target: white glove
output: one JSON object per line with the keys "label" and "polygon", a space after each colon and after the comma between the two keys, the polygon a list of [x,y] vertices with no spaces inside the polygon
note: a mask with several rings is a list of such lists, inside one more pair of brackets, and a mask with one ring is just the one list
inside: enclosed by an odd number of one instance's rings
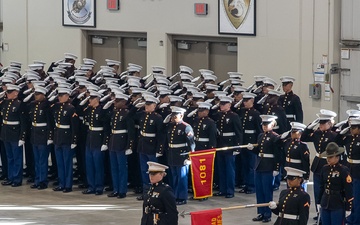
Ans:
{"label": "white glove", "polygon": [[137,108],[143,108],[141,107],[145,106],[145,102],[142,102],[138,103],[134,106]]}
{"label": "white glove", "polygon": [[102,145],[101,147],[101,151],[105,151],[108,150],[108,146],[106,145]]}
{"label": "white glove", "polygon": [[19,140],[18,145],[19,147],[25,144],[25,141],[21,140]]}
{"label": "white glove", "polygon": [[277,206],[276,202],[272,201],[270,201],[269,204],[269,208],[272,209],[276,209],[277,207]]}
{"label": "white glove", "polygon": [[320,204],[316,204],[316,206],[318,210],[319,213],[321,209],[321,205]]}
{"label": "white glove", "polygon": [[53,140],[47,140],[47,145],[53,144]]}
{"label": "white glove", "polygon": [[71,144],[71,149],[77,148],[75,147],[78,145],[74,144]]}
{"label": "white glove", "polygon": [[130,155],[134,152],[130,149],[126,149],[128,150],[125,150],[125,155]]}
{"label": "white glove", "polygon": [[350,127],[347,127],[342,130],[340,132],[341,135],[345,135],[350,129]]}
{"label": "white glove", "polygon": [[285,132],[281,135],[280,139],[286,139],[288,136],[290,132],[290,130]]}
{"label": "white glove", "polygon": [[314,129],[315,126],[319,123],[320,119],[318,118],[314,120],[311,124],[307,126],[307,129]]}
{"label": "white glove", "polygon": [[351,211],[346,211],[345,214],[346,217],[349,217],[351,215]]}
{"label": "white glove", "polygon": [[240,154],[240,152],[238,151],[233,151],[233,154],[234,156]]}
{"label": "white glove", "polygon": [[184,161],[184,165],[191,165],[191,160],[185,159]]}
{"label": "white glove", "polygon": [[248,142],[247,149],[249,150],[253,150],[254,148],[253,144],[249,143]]}
{"label": "white glove", "polygon": [[273,171],[273,177],[277,176],[279,173],[279,171]]}
{"label": "white glove", "polygon": [[163,154],[157,153],[156,154],[156,158],[163,156]]}
{"label": "white glove", "polygon": [[338,127],[342,128],[341,127],[348,122],[348,120],[344,120],[334,125],[334,127],[338,128]]}
{"label": "white glove", "polygon": [[197,113],[198,109],[196,109],[194,110],[187,115],[187,117],[191,117],[195,114]]}
{"label": "white glove", "polygon": [[216,104],[211,107],[212,110],[215,110],[219,108],[219,103]]}
{"label": "white glove", "polygon": [[169,103],[163,103],[159,106],[159,109],[161,109],[166,107],[171,104]]}
{"label": "white glove", "polygon": [[170,122],[172,117],[170,113],[169,115],[167,115],[163,122],[164,123],[169,123]]}

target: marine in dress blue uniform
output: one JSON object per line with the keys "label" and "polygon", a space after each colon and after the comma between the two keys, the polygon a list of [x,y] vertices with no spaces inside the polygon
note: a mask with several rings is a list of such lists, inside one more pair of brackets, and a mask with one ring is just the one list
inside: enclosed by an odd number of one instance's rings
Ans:
{"label": "marine in dress blue uniform", "polygon": [[279,198],[278,204],[271,200],[269,207],[274,214],[278,216],[274,224],[277,225],[307,225],[309,214],[310,202],[310,198],[309,194],[302,190],[301,185],[304,181],[303,175],[307,172],[294,168],[290,167],[285,167],[287,174],[286,178],[287,182],[289,188],[281,191]]}
{"label": "marine in dress blue uniform", "polygon": [[36,99],[28,105],[31,125],[31,132],[30,139],[34,155],[35,163],[35,177],[34,184],[30,186],[32,188],[43,189],[47,188],[48,182],[47,176],[48,174],[48,165],[49,149],[50,151],[49,145],[53,143],[53,125],[50,110],[50,105],[46,98],[47,89],[43,87],[35,87],[34,94]]}
{"label": "marine in dress blue uniform", "polygon": [[[321,109],[317,116],[318,118],[311,123],[307,127],[304,131],[302,135],[300,140],[306,142],[313,142],[316,152],[315,158],[313,160],[310,168],[313,173],[314,190],[314,194],[315,202],[320,201],[319,197],[320,193],[320,175],[322,167],[327,164],[326,158],[320,157],[320,154],[324,152],[327,145],[329,143],[337,140],[337,133],[331,130],[334,122],[334,118],[337,114],[329,110]],[[320,122],[319,128],[315,130],[314,129]]]}
{"label": "marine in dress blue uniform", "polygon": [[86,152],[86,170],[87,174],[88,189],[81,192],[84,194],[89,194],[102,195],[104,187],[104,163],[105,151],[108,150],[108,144],[110,132],[110,120],[108,111],[100,104],[100,100],[101,94],[97,92],[90,91],[89,105],[85,111],[85,115],[84,120],[89,124],[87,133]]}
{"label": "marine in dress blue uniform", "polygon": [[[241,122],[239,116],[234,112],[230,110],[233,99],[227,96],[221,96],[220,99],[220,109],[221,111],[218,115],[217,123],[218,134],[217,147],[237,146],[241,145],[243,140]],[[216,154],[216,159],[218,164],[219,180],[219,192],[214,194],[216,196],[224,196],[227,198],[233,198],[235,189],[235,158],[234,151],[221,151]]]}
{"label": "marine in dress blue uniform", "polygon": [[157,163],[148,161],[149,169],[148,171],[151,183],[150,187],[148,191],[144,196],[142,211],[141,225],[151,225],[155,224],[162,225],[178,225],[178,213],[174,194],[172,188],[167,184],[163,182],[163,178],[167,175],[165,171],[168,167],[164,165]]}
{"label": "marine in dress blue uniform", "polygon": [[111,131],[109,145],[110,158],[113,188],[113,192],[107,195],[110,197],[115,197],[122,198],[126,197],[127,190],[128,176],[128,170],[127,161],[128,155],[133,153],[135,133],[134,122],[129,110],[127,106],[128,96],[124,94],[118,93],[115,96],[114,104],[114,108],[111,114],[111,123],[110,121]]}
{"label": "marine in dress blue uniform", "polygon": [[356,213],[360,211],[360,119],[355,117],[348,119],[349,123],[349,127],[344,129],[340,133],[340,137],[339,146],[344,146],[346,150],[347,159],[345,164],[349,169],[350,174],[352,179],[352,184],[353,194],[354,198],[352,206],[351,215],[347,219],[347,223],[352,225],[353,224],[360,224],[360,213]]}
{"label": "marine in dress blue uniform", "polygon": [[283,90],[285,94],[279,96],[278,102],[281,107],[284,108],[288,122],[297,122],[302,123],[303,121],[303,112],[301,100],[300,100],[299,96],[293,93],[292,89],[295,78],[289,76],[285,76],[280,78],[282,85]]}
{"label": "marine in dress blue uniform", "polygon": [[[161,116],[157,113],[155,111],[156,106],[159,101],[155,97],[149,96],[145,96],[145,111],[141,111],[137,113],[136,117],[138,117],[140,133],[138,141],[137,151],[139,155],[141,174],[143,186],[143,193],[146,193],[149,188],[149,178],[147,174],[148,167],[147,162],[150,161],[157,162],[156,154],[158,153],[158,158],[163,150],[163,147],[165,139],[165,136],[163,128],[163,120]],[[139,197],[138,196],[138,200],[143,200],[143,196]]]}
{"label": "marine in dress blue uniform", "polygon": [[77,141],[77,137],[79,124],[78,117],[76,113],[75,108],[69,101],[69,97],[71,90],[67,88],[57,88],[59,102],[52,105],[51,109],[53,117],[54,126],[54,134],[53,138],[58,171],[59,185],[52,190],[57,191],[62,191],[66,193],[72,191],[73,179],[73,158],[76,145]]}
{"label": "marine in dress blue uniform", "polygon": [[354,198],[352,191],[352,180],[351,176],[347,167],[339,163],[340,155],[344,152],[344,148],[339,148],[335,142],[330,142],[327,146],[325,152],[321,154],[321,157],[326,157],[328,164],[322,167],[320,175],[320,193],[318,201],[316,201],[316,204],[320,205],[320,210],[321,220],[323,224],[328,224],[332,225],[339,224],[344,224],[345,220],[345,216],[349,216],[351,214],[352,202]]}
{"label": "marine in dress blue uniform", "polygon": [[1,183],[4,185],[10,185],[14,187],[20,186],[22,185],[23,169],[23,146],[25,142],[26,128],[26,117],[25,108],[22,102],[17,98],[19,93],[20,88],[16,85],[10,84],[6,84],[6,99],[1,102],[0,106],[2,117],[1,139],[3,140],[6,152],[7,159],[8,165],[8,180]]}
{"label": "marine in dress blue uniform", "polygon": [[[256,199],[257,203],[270,202],[273,198],[273,190],[272,185],[274,177],[279,174],[280,162],[279,163],[280,152],[278,148],[278,143],[280,136],[272,130],[275,124],[276,116],[268,115],[260,115],[262,122],[263,133],[259,135],[257,143],[259,145],[254,148],[253,144],[248,144],[248,149],[253,151],[257,155],[258,155],[255,168],[256,172],[255,173]],[[267,222],[271,221],[271,210],[267,207],[258,207],[258,216],[252,219],[255,221],[260,221]]]}
{"label": "marine in dress blue uniform", "polygon": [[166,152],[168,165],[169,165],[171,174],[171,187],[173,188],[176,200],[176,204],[181,205],[187,203],[188,193],[188,179],[189,165],[184,162],[188,157],[186,154],[182,155],[180,154],[190,152],[195,150],[194,132],[191,126],[187,123],[183,121],[183,117],[186,110],[183,108],[173,106],[171,107],[172,113],[172,122],[168,125],[167,132],[167,148]]}
{"label": "marine in dress blue uniform", "polygon": [[[244,107],[239,110],[238,113],[241,121],[243,136],[243,143],[257,143],[257,138],[262,131],[261,126],[261,121],[260,114],[254,107],[254,99],[256,96],[255,94],[246,92],[242,92],[243,100]],[[241,169],[245,182],[244,187],[241,188],[239,192],[244,193],[251,194],[255,192],[255,168],[256,156],[253,152],[246,150],[242,150],[240,156],[241,154],[241,163],[242,169]]]}

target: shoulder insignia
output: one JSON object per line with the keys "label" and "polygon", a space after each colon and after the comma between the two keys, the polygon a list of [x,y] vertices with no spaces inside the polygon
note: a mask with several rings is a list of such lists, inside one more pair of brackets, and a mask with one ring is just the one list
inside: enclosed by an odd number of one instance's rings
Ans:
{"label": "shoulder insignia", "polygon": [[77,117],[78,116],[75,112],[72,116],[73,117]]}
{"label": "shoulder insignia", "polygon": [[348,183],[351,183],[352,181],[352,179],[350,175],[348,175],[346,179],[347,184]]}
{"label": "shoulder insignia", "polygon": [[307,150],[306,152],[305,150],[304,155],[309,155],[310,154]]}
{"label": "shoulder insignia", "polygon": [[49,107],[52,107],[56,104],[53,104]]}
{"label": "shoulder insignia", "polygon": [[307,201],[304,205],[304,207],[310,207],[310,205]]}
{"label": "shoulder insignia", "polygon": [[188,134],[187,132],[187,136],[194,136],[194,134],[191,130]]}

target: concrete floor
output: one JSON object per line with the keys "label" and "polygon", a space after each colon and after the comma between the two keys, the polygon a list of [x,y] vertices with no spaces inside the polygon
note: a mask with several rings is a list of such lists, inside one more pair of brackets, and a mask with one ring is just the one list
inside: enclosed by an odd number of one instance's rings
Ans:
{"label": "concrete floor", "polygon": [[[123,199],[111,198],[107,197],[105,192],[103,196],[87,195],[83,195],[80,189],[74,188],[72,193],[53,192],[51,186],[44,190],[30,189],[29,184],[18,187],[0,186],[0,224],[10,224],[14,225],[31,224],[72,224],[76,225],[95,224],[100,225],[109,224],[140,224],[142,202],[135,200],[136,195],[130,189],[127,197]],[[255,194],[248,195],[237,193],[233,199],[226,199],[223,197],[212,197],[207,201],[201,202],[189,199],[188,204],[177,207],[179,212],[185,211],[187,212],[222,207],[251,204],[256,203]],[[257,215],[255,208],[223,211],[223,225],[237,224],[246,225],[263,224],[260,222],[253,222],[251,219]],[[179,217],[179,225],[191,224],[189,215],[184,218]],[[314,204],[311,205],[309,224],[313,224],[315,222],[312,218],[315,214]],[[311,197],[313,196],[312,185],[309,185],[309,193]],[[278,200],[279,190],[274,193],[274,199]],[[272,220],[269,224],[273,224],[276,218],[273,214]],[[280,189],[286,188],[285,182]]]}

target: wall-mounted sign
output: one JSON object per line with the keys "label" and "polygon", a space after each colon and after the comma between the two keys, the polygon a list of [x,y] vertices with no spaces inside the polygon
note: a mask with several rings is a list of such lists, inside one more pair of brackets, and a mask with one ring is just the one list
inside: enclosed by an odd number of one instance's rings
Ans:
{"label": "wall-mounted sign", "polygon": [[107,0],[107,9],[110,10],[119,10],[119,0]]}
{"label": "wall-mounted sign", "polygon": [[94,0],[62,0],[62,10],[63,26],[75,26],[92,27],[96,27],[96,4],[95,6],[96,1]]}
{"label": "wall-mounted sign", "polygon": [[194,6],[194,11],[196,15],[207,15],[208,13],[208,4],[204,3],[195,3]]}

